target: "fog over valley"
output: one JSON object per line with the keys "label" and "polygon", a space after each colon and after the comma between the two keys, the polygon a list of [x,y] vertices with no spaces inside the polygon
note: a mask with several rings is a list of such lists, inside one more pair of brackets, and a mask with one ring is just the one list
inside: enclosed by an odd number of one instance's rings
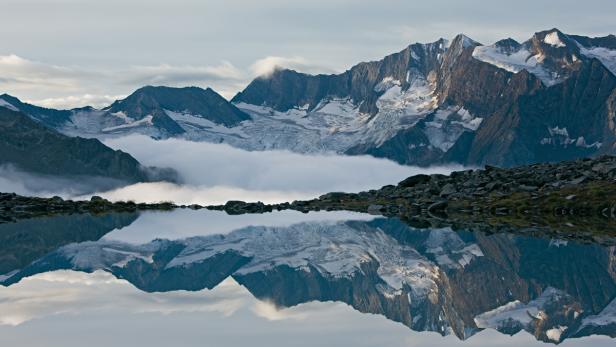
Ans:
{"label": "fog over valley", "polygon": [[422,168],[400,165],[391,161],[367,156],[347,156],[332,154],[306,155],[283,151],[246,151],[225,145],[172,139],[158,141],[142,135],[133,135],[124,137],[104,140],[105,144],[114,149],[119,149],[132,155],[143,165],[176,169],[181,183],[160,182],[131,184],[117,189],[108,190],[109,183],[97,178],[81,178],[77,181],[65,178],[45,177],[22,172],[13,167],[2,167],[3,173],[0,177],[0,190],[19,194],[52,196],[57,195],[67,198],[88,199],[93,193],[83,189],[95,187],[95,194],[114,201],[158,202],[163,201],[172,201],[179,204],[223,204],[229,200],[258,201],[272,203],[314,198],[332,191],[358,192],[363,190],[376,189],[388,184],[396,183],[411,175],[422,173],[447,173],[462,168],[458,166],[437,166],[429,168]]}

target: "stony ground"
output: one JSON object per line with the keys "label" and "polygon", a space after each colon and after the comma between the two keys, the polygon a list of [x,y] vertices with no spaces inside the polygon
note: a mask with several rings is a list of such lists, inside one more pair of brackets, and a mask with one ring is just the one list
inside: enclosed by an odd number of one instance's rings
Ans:
{"label": "stony ground", "polygon": [[0,223],[13,222],[20,219],[25,219],[43,216],[48,216],[64,214],[83,213],[91,213],[98,214],[114,212],[131,212],[141,210],[169,210],[179,207],[170,203],[148,204],[137,204],[133,202],[120,202],[114,203],[96,196],[92,197],[90,201],[80,201],[64,200],[60,197],[46,198],[20,196],[13,193],[0,193]]}

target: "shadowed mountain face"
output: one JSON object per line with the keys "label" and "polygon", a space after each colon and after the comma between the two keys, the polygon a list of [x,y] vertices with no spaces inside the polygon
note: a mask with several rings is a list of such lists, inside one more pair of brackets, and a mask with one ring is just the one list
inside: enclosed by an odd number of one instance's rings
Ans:
{"label": "shadowed mountain face", "polygon": [[125,213],[123,214],[111,214],[96,216],[84,214],[37,218],[11,223],[0,224],[0,274],[5,274],[18,269],[22,269],[46,254],[68,244],[87,241],[96,241],[106,234],[115,229],[120,229],[131,224],[138,218],[138,213]]}
{"label": "shadowed mountain face", "polygon": [[616,293],[616,252],[614,247],[501,234],[489,235],[472,231],[455,232],[449,228],[433,229],[414,229],[395,219],[377,219],[370,222],[310,222],[284,227],[248,227],[223,235],[202,236],[181,240],[158,240],[141,245],[105,240],[67,245],[52,252],[19,271],[4,277],[2,284],[9,286],[31,275],[62,269],[90,272],[102,269],[128,281],[145,292],[212,289],[230,275],[257,298],[271,302],[280,307],[289,307],[312,301],[337,301],[346,303],[361,312],[383,315],[414,330],[454,334],[463,340],[488,327],[509,335],[524,330],[543,341],[557,343],[569,338],[598,334],[616,336],[614,313]]}
{"label": "shadowed mountain face", "polygon": [[238,109],[210,88],[204,89],[193,87],[181,88],[159,87],[147,86],[136,91],[125,99],[113,103],[107,110],[112,113],[120,112],[135,120],[141,120],[151,115],[154,125],[169,129],[172,133],[184,133],[183,129],[169,117],[168,112],[183,113],[197,116],[228,127],[232,127],[245,120],[251,119],[248,115]]}
{"label": "shadowed mountain face", "polygon": [[128,154],[118,150],[114,150],[102,144],[99,140],[65,136],[33,120],[24,114],[0,107],[0,164],[14,164],[18,169],[33,173],[52,176],[73,177],[81,176],[102,177],[120,182],[136,182],[149,180],[148,174],[138,161]]}
{"label": "shadowed mountain face", "polygon": [[40,107],[22,102],[18,99],[7,94],[2,94],[0,97],[0,105],[11,110],[23,112],[32,118],[44,124],[54,127],[60,126],[70,120],[72,112],[68,110],[58,110]]}

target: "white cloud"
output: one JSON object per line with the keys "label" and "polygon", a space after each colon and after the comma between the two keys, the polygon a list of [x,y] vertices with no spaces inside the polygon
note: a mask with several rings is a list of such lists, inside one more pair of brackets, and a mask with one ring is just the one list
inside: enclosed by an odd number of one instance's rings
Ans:
{"label": "white cloud", "polygon": [[138,245],[148,243],[156,239],[179,240],[196,236],[215,235],[223,235],[236,230],[252,226],[285,227],[300,223],[311,222],[317,222],[321,223],[343,221],[372,221],[375,216],[353,212],[341,211],[303,213],[289,210],[272,213],[245,215],[229,215],[222,211],[180,209],[171,212],[151,211],[141,213],[138,219],[128,226],[114,230],[104,236],[106,240],[119,241]]}
{"label": "white cloud", "polygon": [[[357,192],[396,183],[409,176],[421,173],[448,173],[461,166],[423,168],[403,166],[391,161],[367,156],[348,156],[332,154],[306,155],[284,151],[246,151],[223,144],[214,144],[202,142],[192,142],[180,139],[156,140],[139,134],[125,137],[104,140],[105,144],[115,149],[120,149],[131,154],[145,166],[174,168],[182,177],[182,184],[160,183],[140,183],[109,191],[94,193],[112,200],[132,200],[140,202],[171,201],[182,204],[221,204],[230,200],[257,201],[272,203],[315,198],[325,193],[336,191]],[[101,178],[81,181],[79,185],[69,179],[26,174],[11,167],[0,167],[0,191],[15,192],[28,195],[60,196],[75,198],[89,198],[79,195],[93,187],[110,187],[112,182],[107,182]]]}
{"label": "white cloud", "polygon": [[151,313],[164,315],[181,312],[214,312],[227,316],[232,315],[250,299],[249,294],[232,279],[227,279],[212,291],[189,292],[181,291],[165,293],[154,293],[146,295],[139,295],[139,291],[124,280],[117,279],[112,275],[103,271],[97,271],[91,274],[69,271],[57,271],[37,275],[23,280],[19,283],[7,288],[0,287],[0,308],[3,313],[0,319],[0,325],[20,325],[33,319],[59,315],[73,315],[91,312],[107,312],[125,309],[132,313]]}
{"label": "white cloud", "polygon": [[[315,193],[272,190],[257,190],[245,189],[237,187],[216,185],[212,186],[196,185],[192,184],[184,185],[180,185],[161,182],[163,183],[140,183],[117,189],[111,191],[96,193],[96,194],[113,201],[122,201],[135,200],[140,202],[155,203],[165,201],[171,201],[182,204],[199,204],[203,205],[214,204],[212,205],[223,204],[230,200],[259,201],[266,203],[274,203],[297,200],[309,199],[315,196]],[[79,196],[75,199],[88,199],[89,195],[85,196]]]}
{"label": "white cloud", "polygon": [[73,91],[77,89],[79,77],[91,77],[91,74],[84,71],[72,68],[43,63],[30,60],[12,54],[10,55],[0,55],[0,79],[4,89],[21,91],[36,87],[40,89],[57,88]]}
{"label": "white cloud", "polygon": [[82,107],[87,105],[97,108],[105,107],[117,100],[126,97],[126,95],[99,95],[85,94],[83,95],[71,95],[62,97],[39,99],[41,100],[24,100],[28,103],[48,108],[61,109]]}
{"label": "white cloud", "polygon": [[78,67],[60,66],[29,60],[12,54],[0,56],[0,94],[7,93],[39,106],[62,109],[89,106],[101,108],[109,105],[114,101],[131,93],[136,89],[146,85],[161,85],[181,87],[187,86],[212,87],[224,96],[230,98],[245,86],[249,80],[249,75],[226,60],[217,65],[206,65],[200,66],[163,64],[147,66],[134,66],[111,68]]}
{"label": "white cloud", "polygon": [[162,85],[179,85],[184,86],[188,83],[197,83],[201,84],[203,81],[220,80],[242,80],[244,77],[242,72],[228,61],[224,61],[220,65],[214,66],[174,66],[167,64],[162,64],[154,66],[137,66],[123,71],[126,77],[123,82],[132,85],[143,85],[147,84]]}
{"label": "white cloud", "polygon": [[164,183],[142,184],[133,185],[109,192],[103,192],[99,195],[116,200],[130,199],[149,202],[169,200],[182,203],[219,204],[228,200],[261,201],[270,203],[313,198],[325,193],[336,191],[356,192],[381,187],[388,184],[395,184],[409,176],[420,173],[448,173],[460,166],[421,168],[400,165],[392,161],[365,156],[345,156],[332,154],[306,155],[283,151],[249,152],[223,144],[215,144],[174,139],[157,141],[145,136],[134,135],[126,137],[105,140],[105,144],[115,149],[120,149],[131,154],[145,166],[170,167],[178,171],[183,180],[183,186]]}
{"label": "white cloud", "polygon": [[146,85],[160,85],[178,87],[190,86],[211,87],[226,98],[230,99],[247,85],[253,77],[266,75],[278,68],[289,68],[308,73],[334,73],[331,69],[311,63],[301,57],[293,57],[289,58],[272,56],[258,60],[245,70],[240,69],[228,61],[223,60],[218,65],[176,65],[164,63],[152,65],[121,66],[108,68],[72,66],[61,66],[29,60],[13,54],[0,56],[0,93],[7,93],[22,99],[26,102],[45,107],[63,109],[91,106],[99,108],[105,107],[131,93],[136,89]]}
{"label": "white cloud", "polygon": [[250,67],[254,76],[258,76],[265,77],[270,75],[278,69],[283,69],[283,68],[295,70],[300,72],[313,74],[324,73],[335,73],[332,69],[314,64],[312,64],[304,58],[299,56],[291,57],[269,56],[258,60]]}

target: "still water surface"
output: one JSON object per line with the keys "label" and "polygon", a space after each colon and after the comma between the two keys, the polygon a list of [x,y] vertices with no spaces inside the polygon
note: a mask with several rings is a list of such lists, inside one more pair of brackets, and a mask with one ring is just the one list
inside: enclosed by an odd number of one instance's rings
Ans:
{"label": "still water surface", "polygon": [[0,225],[0,313],[0,345],[5,346],[248,346],[536,346],[557,343],[567,346],[615,346],[616,323],[616,249],[608,239],[606,244],[582,244],[571,241],[500,233],[492,234],[447,228],[414,228],[399,220],[345,212],[303,214],[291,211],[260,215],[229,216],[217,211],[177,211],[164,213],[64,216]]}

